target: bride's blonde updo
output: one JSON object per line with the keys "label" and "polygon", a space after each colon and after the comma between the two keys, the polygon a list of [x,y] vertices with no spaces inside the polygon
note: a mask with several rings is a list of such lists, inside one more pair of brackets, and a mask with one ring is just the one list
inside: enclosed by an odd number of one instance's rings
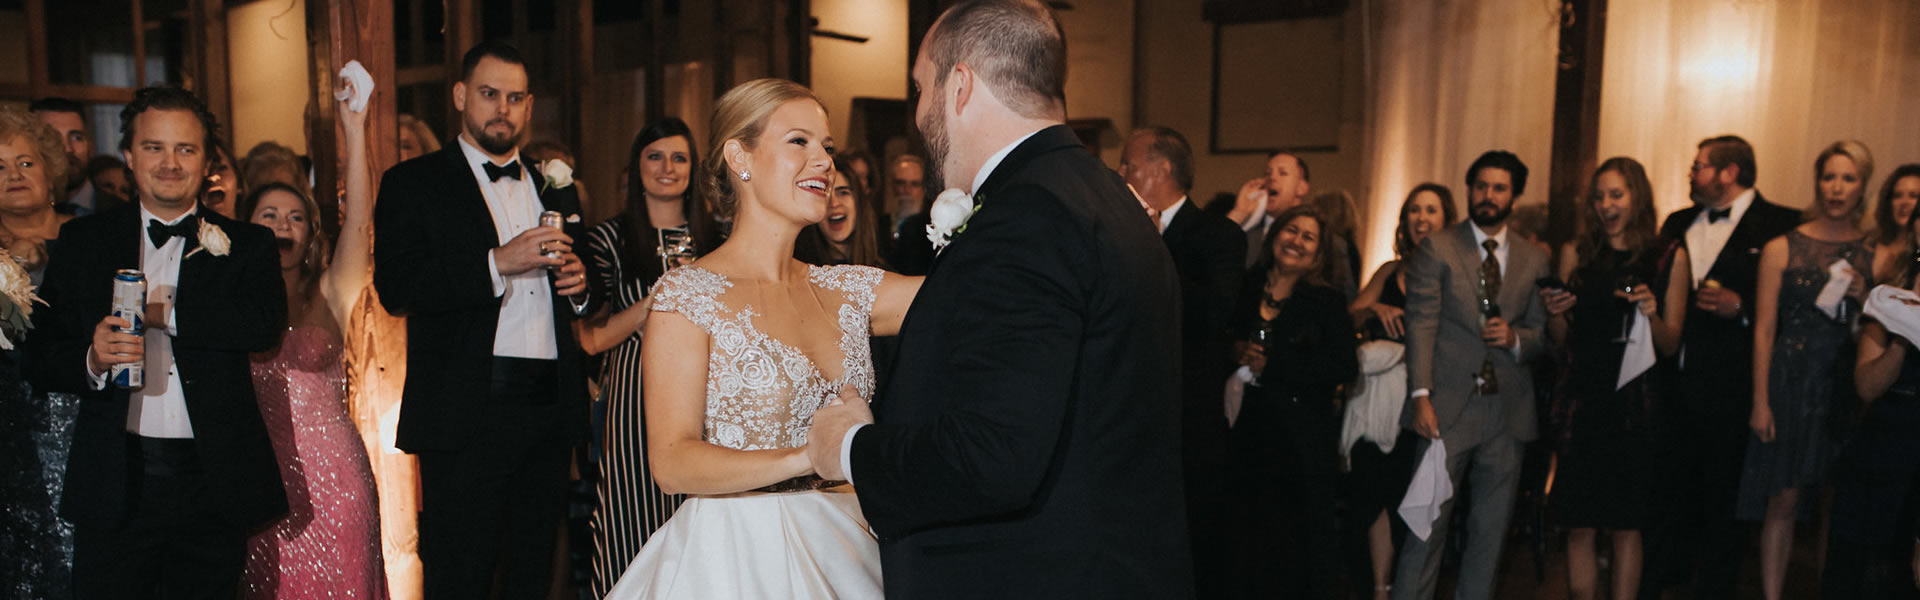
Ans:
{"label": "bride's blonde updo", "polygon": [[737,139],[745,149],[752,151],[769,117],[780,106],[795,99],[807,99],[819,104],[818,98],[806,87],[786,79],[764,78],[747,82],[735,87],[718,100],[711,122],[710,152],[701,165],[699,197],[706,201],[716,216],[730,219],[737,210],[738,195],[734,187],[740,172],[729,167],[726,161],[725,142]]}

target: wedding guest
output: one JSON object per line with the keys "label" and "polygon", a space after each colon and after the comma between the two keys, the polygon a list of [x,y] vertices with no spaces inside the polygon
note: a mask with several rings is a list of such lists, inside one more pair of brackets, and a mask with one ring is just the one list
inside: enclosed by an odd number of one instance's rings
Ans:
{"label": "wedding guest", "polygon": [[239,161],[240,173],[240,189],[249,191],[275,182],[299,189],[306,189],[307,179],[299,157],[290,147],[271,141],[264,141],[257,144]]}
{"label": "wedding guest", "polygon": [[[850,173],[861,191],[859,199],[861,210],[873,213],[876,226],[892,226],[891,214],[880,189],[879,183],[875,177],[877,169],[872,155],[862,149],[843,149],[836,154],[836,162],[840,159],[844,159]],[[881,241],[880,246],[883,252],[891,247],[890,230],[876,230],[880,232],[877,238],[890,238]]]}
{"label": "wedding guest", "polygon": [[[1659,598],[1666,588],[1693,579],[1697,596],[1732,598],[1745,543],[1744,531],[1734,517],[1741,465],[1750,433],[1744,424],[1752,406],[1754,337],[1751,328],[1756,277],[1762,245],[1800,223],[1800,212],[1768,202],[1753,186],[1758,181],[1753,148],[1745,140],[1729,134],[1700,141],[1690,172],[1690,196],[1694,206],[1673,213],[1664,221],[1661,236],[1684,240],[1695,294],[1683,327],[1683,354],[1677,368],[1675,391],[1658,426],[1659,453],[1652,467],[1657,486],[1670,491],[1655,505],[1654,520],[1643,532],[1644,566],[1640,597]],[[1699,558],[1696,578],[1693,557],[1697,546]]]}
{"label": "wedding guest", "polygon": [[1871,244],[1875,257],[1873,276],[1876,283],[1890,282],[1902,274],[1914,245],[1914,239],[1909,226],[1916,204],[1920,204],[1920,163],[1908,163],[1895,168],[1882,185],[1880,195],[1873,211],[1875,227],[1872,233]]}
{"label": "wedding guest", "polygon": [[1232,202],[1212,202],[1209,209],[1240,225],[1244,232],[1248,251],[1245,263],[1249,268],[1265,254],[1260,246],[1281,213],[1305,202],[1311,189],[1309,165],[1300,156],[1287,152],[1276,152],[1269,156],[1262,175],[1243,184]]}
{"label": "wedding guest", "polygon": [[[1436,183],[1423,183],[1414,187],[1403,202],[1393,244],[1396,259],[1380,266],[1349,310],[1369,340],[1361,349],[1364,364],[1371,347],[1390,355],[1377,369],[1365,369],[1366,380],[1347,404],[1341,437],[1342,452],[1348,458],[1350,501],[1358,521],[1366,524],[1364,534],[1370,572],[1355,577],[1356,581],[1372,581],[1373,598],[1384,600],[1390,595],[1396,545],[1393,536],[1396,522],[1393,517],[1413,474],[1417,435],[1400,427],[1400,416],[1405,403],[1404,337],[1405,333],[1406,282],[1404,263],[1428,236],[1458,221],[1457,211],[1449,188]],[[1377,386],[1399,392],[1382,396],[1368,390]],[[1393,345],[1400,345],[1397,357]]]}
{"label": "wedding guest", "polygon": [[[593,228],[586,237],[585,263],[594,304],[603,308],[579,326],[581,343],[588,354],[606,354],[600,387],[606,405],[596,493],[599,503],[592,516],[593,552],[590,582],[595,598],[604,596],[653,532],[670,518],[685,496],[663,493],[651,474],[643,409],[640,354],[651,302],[646,294],[669,266],[679,266],[711,250],[717,243],[703,203],[688,199],[699,161],[689,127],[680,119],[669,117],[645,125],[634,139],[626,169],[630,183],[625,211]],[[686,255],[663,259],[661,250],[678,251],[677,239],[690,241]]]}
{"label": "wedding guest", "polygon": [[425,154],[437,152],[441,149],[440,141],[427,123],[416,118],[412,115],[403,113],[397,116],[399,159],[403,162]]}
{"label": "wedding guest", "polygon": [[[62,149],[70,169],[78,169],[94,156],[93,140],[85,114],[85,105],[67,98],[49,97],[36,100],[29,104],[28,111],[39,117],[52,127],[62,143]],[[84,216],[113,209],[116,205],[109,205],[96,198],[96,189],[89,180],[69,173],[63,189],[57,191],[59,212],[72,216]]]}
{"label": "wedding guest", "polygon": [[886,268],[879,254],[875,217],[862,202],[864,188],[848,160],[837,156],[834,162],[835,169],[829,189],[828,213],[824,220],[803,230],[796,242],[796,258],[815,265],[849,264]]}
{"label": "wedding guest", "polygon": [[[1543,351],[1542,329],[1546,316],[1535,290],[1539,280],[1551,273],[1547,255],[1512,233],[1507,219],[1527,188],[1528,168],[1514,153],[1496,150],[1484,153],[1469,166],[1465,179],[1469,189],[1468,222],[1428,236],[1417,253],[1406,259],[1408,404],[1402,419],[1406,426],[1426,439],[1443,443],[1446,473],[1454,489],[1464,493],[1441,504],[1427,538],[1407,535],[1397,566],[1393,598],[1426,600],[1434,595],[1455,509],[1463,503],[1470,508],[1454,598],[1487,598],[1493,595],[1494,578],[1519,482],[1523,445],[1537,437],[1535,395],[1527,364]],[[1433,445],[1421,442],[1416,452],[1426,453]]]}
{"label": "wedding guest", "polygon": [[1329,249],[1323,277],[1331,287],[1341,292],[1349,304],[1357,297],[1360,281],[1360,256],[1355,242],[1355,216],[1357,212],[1352,196],[1344,190],[1329,192],[1315,195],[1310,202],[1328,223],[1326,243]]}
{"label": "wedding guest", "polygon": [[[22,346],[29,331],[18,331],[3,323],[9,345],[0,355],[0,424],[0,455],[8,456],[9,467],[0,471],[0,533],[8,542],[0,545],[0,581],[9,597],[62,598],[70,595],[72,527],[57,516],[73,422],[80,405],[78,395],[34,390],[24,380]],[[72,169],[58,130],[30,113],[13,108],[0,108],[0,259],[8,262],[0,267],[15,275],[6,279],[10,287],[39,285],[61,226],[72,218],[56,211],[56,202],[67,188],[63,183]],[[0,302],[13,304],[18,298]]]}
{"label": "wedding guest", "polygon": [[[190,590],[199,597],[236,598],[246,559],[248,534],[288,510],[273,449],[259,410],[246,354],[274,348],[286,328],[287,298],[276,272],[275,243],[266,228],[229,219],[196,203],[218,127],[203,103],[183,88],[141,88],[121,113],[121,150],[138,182],[138,206],[78,219],[65,226],[39,293],[48,304],[36,313],[29,368],[47,390],[82,393],[87,408],[77,416],[61,512],[75,524],[73,584],[76,599],[154,597],[162,590]],[[111,314],[115,272],[138,268],[148,284],[143,337],[118,330],[135,324]],[[110,367],[143,363],[144,387],[131,390],[108,381]]]}
{"label": "wedding guest", "polygon": [[[1843,360],[1842,349],[1852,344],[1851,326],[1870,284],[1873,255],[1859,226],[1865,213],[1864,193],[1874,165],[1869,150],[1857,141],[1839,141],[1823,150],[1815,161],[1816,199],[1806,211],[1812,220],[1767,243],[1761,254],[1755,305],[1752,408],[1749,423],[1752,433],[1740,484],[1738,515],[1742,520],[1761,520],[1761,585],[1767,600],[1780,599],[1792,548],[1794,522],[1811,516],[1817,501],[1800,502],[1804,493],[1823,482],[1837,443],[1830,435],[1828,416],[1833,407],[1836,361]],[[1826,304],[1830,274],[1841,270],[1852,278],[1835,304]]]}
{"label": "wedding guest", "polygon": [[887,170],[887,198],[892,211],[890,215],[887,244],[890,248],[886,261],[902,274],[917,276],[926,274],[936,254],[926,231],[931,221],[927,211],[928,195],[927,171],[924,159],[917,155],[904,153],[894,157]]}
{"label": "wedding guest", "polygon": [[96,204],[105,207],[102,212],[127,204],[129,198],[133,197],[133,189],[129,180],[126,163],[116,157],[101,155],[90,159],[85,165],[85,174],[95,189]]}
{"label": "wedding guest", "polygon": [[[580,208],[571,182],[553,184],[519,156],[534,102],[523,57],[516,48],[500,42],[482,42],[466,53],[451,95],[463,127],[456,144],[393,167],[385,174],[375,206],[375,286],[388,312],[408,318],[408,367],[396,445],[418,456],[421,479],[420,554],[428,599],[487,597],[492,590],[512,599],[545,596],[553,570],[552,551],[565,511],[570,446],[587,439],[589,403],[581,364],[585,361],[571,324],[591,306],[582,265],[572,249]],[[538,226],[543,208],[576,217],[559,228]]]}
{"label": "wedding guest", "polygon": [[202,188],[201,205],[230,219],[235,219],[236,210],[235,201],[245,193],[246,188],[233,159],[233,154],[223,139],[216,137],[208,152],[209,165]]}
{"label": "wedding guest", "polygon": [[[1890,332],[1887,325],[1875,319],[1862,318],[1854,377],[1855,391],[1868,403],[1852,437],[1839,453],[1832,470],[1832,520],[1821,586],[1825,598],[1891,598],[1916,581],[1901,572],[1909,566],[1900,559],[1913,532],[1912,523],[1903,517],[1920,500],[1915,493],[1920,466],[1920,394],[1920,355],[1912,339]],[[1920,264],[1909,251],[1896,264],[1900,273],[1884,284],[1912,291],[1920,289]],[[1920,323],[1920,309],[1901,305],[1891,319]],[[1889,188],[1902,179],[1897,168]],[[1908,219],[1908,234],[1920,220]]]}
{"label": "wedding guest", "polygon": [[1197,597],[1213,599],[1222,595],[1230,573],[1226,510],[1227,425],[1220,409],[1221,384],[1232,371],[1230,320],[1242,281],[1243,238],[1233,222],[1200,209],[1189,196],[1194,177],[1193,150],[1184,135],[1167,127],[1146,127],[1132,132],[1123,149],[1120,174],[1157,216],[1156,223],[1180,281],[1181,366],[1182,458],[1188,521]]}
{"label": "wedding guest", "polygon": [[1259,375],[1246,386],[1239,414],[1231,416],[1229,476],[1236,543],[1233,597],[1268,598],[1295,592],[1299,597],[1332,598],[1338,562],[1335,547],[1335,493],[1339,468],[1334,407],[1337,389],[1354,381],[1358,372],[1352,327],[1345,314],[1346,301],[1321,278],[1327,256],[1322,240],[1324,219],[1308,205],[1282,212],[1262,246],[1267,254],[1248,274],[1234,313],[1244,340],[1239,362]]}
{"label": "wedding guest", "polygon": [[[1558,427],[1558,463],[1551,499],[1561,525],[1568,527],[1567,552],[1571,598],[1583,600],[1598,597],[1596,537],[1602,530],[1611,536],[1612,597],[1623,600],[1637,597],[1641,567],[1641,530],[1645,527],[1654,489],[1644,470],[1655,454],[1651,422],[1658,417],[1662,386],[1655,356],[1669,358],[1678,350],[1691,278],[1688,259],[1679,241],[1657,236],[1652,186],[1643,167],[1631,158],[1615,157],[1601,163],[1590,181],[1587,203],[1579,213],[1581,237],[1561,248],[1556,276],[1569,288],[1541,288],[1539,293],[1548,314],[1548,338],[1564,351],[1565,373],[1557,378],[1553,421]],[[1622,373],[1632,363],[1635,372]]]}
{"label": "wedding guest", "polygon": [[289,328],[277,348],[252,356],[252,372],[261,414],[267,422],[290,507],[289,513],[250,539],[244,589],[246,597],[260,599],[323,596],[381,598],[387,593],[380,534],[379,499],[367,449],[348,411],[342,328],[360,297],[370,268],[371,184],[367,158],[366,111],[354,112],[341,100],[337,111],[348,156],[345,165],[346,221],[332,250],[322,232],[317,202],[300,188],[275,180],[256,187],[237,206],[252,223],[270,228],[277,243],[280,279],[286,291]]}

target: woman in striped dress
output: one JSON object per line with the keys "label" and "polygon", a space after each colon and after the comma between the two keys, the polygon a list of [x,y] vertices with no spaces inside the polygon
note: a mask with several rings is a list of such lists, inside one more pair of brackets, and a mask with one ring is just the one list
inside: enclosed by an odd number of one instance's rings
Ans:
{"label": "woman in striped dress", "polygon": [[627,210],[594,228],[587,237],[585,260],[596,305],[608,308],[581,328],[579,339],[588,353],[605,355],[599,390],[606,410],[596,491],[598,502],[591,519],[593,543],[591,587],[594,598],[603,597],[653,532],[669,519],[684,497],[662,493],[648,470],[640,380],[642,335],[651,302],[644,294],[665,271],[670,260],[676,267],[716,247],[715,230],[702,202],[687,201],[686,193],[698,161],[687,124],[671,117],[648,124],[636,135],[627,167]]}

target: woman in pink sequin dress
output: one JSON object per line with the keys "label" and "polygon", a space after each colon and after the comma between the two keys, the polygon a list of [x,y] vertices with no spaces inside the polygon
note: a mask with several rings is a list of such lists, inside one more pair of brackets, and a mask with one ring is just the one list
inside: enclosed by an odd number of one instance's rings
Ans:
{"label": "woman in pink sequin dress", "polygon": [[367,451],[346,407],[346,381],[340,325],[359,296],[369,264],[371,212],[364,112],[353,112],[341,101],[338,112],[348,150],[345,197],[340,206],[346,219],[330,267],[316,203],[299,187],[274,182],[249,191],[239,207],[251,222],[271,228],[280,244],[280,261],[289,304],[289,329],[278,349],[253,356],[252,372],[261,409],[279,461],[290,510],[286,516],[250,539],[244,590],[249,598],[384,598],[388,596],[381,553],[378,497]]}

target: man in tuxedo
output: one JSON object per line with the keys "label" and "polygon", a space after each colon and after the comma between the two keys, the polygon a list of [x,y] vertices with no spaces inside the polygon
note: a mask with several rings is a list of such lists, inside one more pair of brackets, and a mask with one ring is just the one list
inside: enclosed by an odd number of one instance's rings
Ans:
{"label": "man in tuxedo", "polygon": [[[469,50],[451,94],[464,126],[457,138],[439,151],[401,163],[385,173],[375,207],[375,286],[389,312],[408,318],[408,366],[396,443],[419,458],[422,495],[419,548],[427,598],[544,598],[549,587],[556,532],[564,517],[569,448],[586,439],[588,402],[581,366],[582,352],[571,333],[571,322],[586,310],[583,268],[569,246],[581,232],[578,197],[570,182],[551,182],[519,156],[533,102],[522,55],[506,43],[486,42]],[[570,215],[564,231],[538,225],[543,209]]]}
{"label": "man in tuxedo", "polygon": [[1739,483],[1750,432],[1747,425],[1752,400],[1753,308],[1761,250],[1767,241],[1796,227],[1801,212],[1767,202],[1753,187],[1757,176],[1753,149],[1743,138],[1727,135],[1701,141],[1691,167],[1690,195],[1695,205],[1667,217],[1660,234],[1685,243],[1694,275],[1694,296],[1682,334],[1683,346],[1676,383],[1676,401],[1668,404],[1661,420],[1659,473],[1668,493],[1646,535],[1646,567],[1642,585],[1642,597],[1657,597],[1664,588],[1684,581],[1688,576],[1692,546],[1697,540],[1700,558],[1695,597],[1731,597],[1745,549],[1743,527],[1734,519]]}
{"label": "man in tuxedo", "polygon": [[1188,195],[1193,179],[1192,149],[1185,136],[1168,127],[1149,127],[1133,131],[1123,149],[1119,173],[1157,215],[1157,224],[1174,264],[1181,291],[1181,348],[1182,460],[1197,597],[1210,598],[1222,595],[1226,574],[1224,505],[1227,426],[1222,409],[1222,387],[1230,371],[1228,321],[1241,284],[1245,240],[1233,222],[1195,207]]}
{"label": "man in tuxedo", "polygon": [[[288,510],[280,473],[256,399],[248,354],[274,348],[287,324],[287,300],[279,272],[278,247],[268,229],[228,219],[198,206],[196,199],[206,168],[206,150],[218,127],[203,103],[183,89],[142,88],[122,112],[121,151],[135,178],[139,203],[68,222],[55,245],[40,294],[49,305],[37,312],[27,368],[45,390],[78,393],[85,399],[76,418],[61,511],[75,526],[73,581],[75,598],[191,597],[234,598],[244,569],[248,534]],[[121,331],[137,324],[111,315],[117,270],[142,270],[148,283],[142,335]],[[117,364],[142,364],[145,385],[129,390],[108,381]]]}
{"label": "man in tuxedo", "polygon": [[1260,257],[1260,246],[1277,216],[1303,202],[1311,190],[1309,167],[1304,159],[1295,154],[1282,151],[1269,156],[1262,176],[1248,181],[1240,188],[1234,202],[1226,204],[1215,203],[1219,208],[1209,208],[1241,226],[1247,249],[1243,268],[1250,268]]}
{"label": "man in tuxedo", "polygon": [[891,251],[889,262],[899,273],[910,275],[925,275],[935,255],[931,242],[924,231],[930,222],[927,210],[926,169],[925,160],[916,155],[903,153],[894,157],[887,170],[887,197],[893,211],[885,222],[892,234],[888,242]]}
{"label": "man in tuxedo", "polygon": [[821,476],[853,482],[864,514],[878,536],[887,597],[1183,598],[1193,595],[1181,485],[1179,384],[1178,275],[1154,227],[1120,177],[1089,153],[1064,122],[1065,45],[1058,25],[1044,4],[1015,0],[977,0],[955,4],[931,26],[911,72],[919,95],[915,118],[944,177],[975,198],[979,208],[940,252],[903,325],[893,378],[874,405],[882,407],[879,425],[850,391],[816,413],[807,453]]}
{"label": "man in tuxedo", "polygon": [[[1545,347],[1541,329],[1547,317],[1534,283],[1551,272],[1547,255],[1515,234],[1506,224],[1514,203],[1524,194],[1529,170],[1515,154],[1493,150],[1477,158],[1467,170],[1469,220],[1429,236],[1406,262],[1406,363],[1411,393],[1402,420],[1410,430],[1424,437],[1418,450],[1424,454],[1435,439],[1445,443],[1447,473],[1455,490],[1470,493],[1465,546],[1454,597],[1464,600],[1490,599],[1522,464],[1522,445],[1537,437],[1536,411],[1528,361]],[[1395,571],[1394,599],[1423,600],[1433,597],[1455,507],[1462,497],[1443,502],[1427,540],[1408,533]]]}

